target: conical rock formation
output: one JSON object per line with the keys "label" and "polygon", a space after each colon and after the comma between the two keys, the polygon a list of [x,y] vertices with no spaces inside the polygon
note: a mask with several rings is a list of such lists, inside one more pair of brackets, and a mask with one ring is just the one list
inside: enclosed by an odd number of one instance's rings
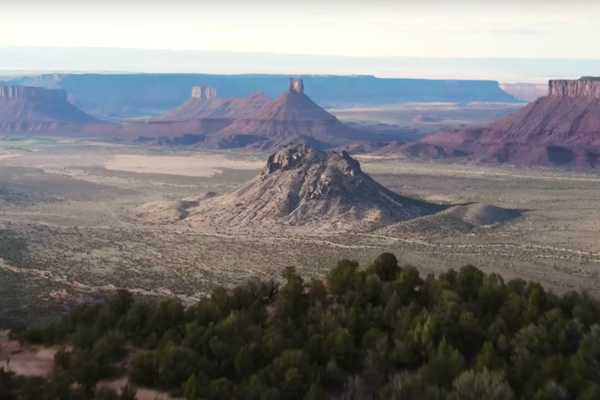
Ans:
{"label": "conical rock formation", "polygon": [[[237,229],[275,226],[308,227],[312,230],[328,231],[368,230],[388,224],[438,212],[448,207],[399,195],[385,188],[363,172],[358,162],[346,153],[326,152],[301,144],[289,146],[271,155],[260,174],[237,191],[222,196],[200,201],[185,211],[184,221],[193,226],[210,226],[216,229]],[[153,217],[148,219],[158,220],[162,218]]]}

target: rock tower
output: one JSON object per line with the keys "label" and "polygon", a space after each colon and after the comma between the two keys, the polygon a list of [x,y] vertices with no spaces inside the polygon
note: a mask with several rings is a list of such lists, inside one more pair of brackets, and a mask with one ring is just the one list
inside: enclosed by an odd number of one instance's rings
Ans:
{"label": "rock tower", "polygon": [[202,100],[208,100],[213,99],[217,97],[217,91],[215,88],[206,86],[195,86],[193,87],[192,88],[192,98],[194,98]]}
{"label": "rock tower", "polygon": [[549,96],[554,97],[583,97],[600,98],[600,78],[584,77],[578,80],[553,80],[549,81]]}
{"label": "rock tower", "polygon": [[301,79],[290,78],[289,89],[290,92],[300,93],[304,93],[304,89],[303,80]]}

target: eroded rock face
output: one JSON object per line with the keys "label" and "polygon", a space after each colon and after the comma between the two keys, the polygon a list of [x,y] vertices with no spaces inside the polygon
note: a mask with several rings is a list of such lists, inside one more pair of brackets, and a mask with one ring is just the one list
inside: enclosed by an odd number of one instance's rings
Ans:
{"label": "eroded rock face", "polygon": [[217,91],[216,89],[212,87],[200,86],[194,86],[192,89],[192,95],[191,93],[192,98],[194,98],[204,100],[208,100],[213,99],[217,97]]}
{"label": "eroded rock face", "polygon": [[600,98],[600,78],[582,78],[578,80],[551,80],[549,83],[549,96],[556,97],[577,97]]}
{"label": "eroded rock face", "polygon": [[316,162],[323,162],[326,158],[326,153],[304,145],[298,145],[296,146],[291,146],[271,155],[268,159],[263,174],[270,174],[275,172],[288,170],[299,167],[304,164],[308,164]]}

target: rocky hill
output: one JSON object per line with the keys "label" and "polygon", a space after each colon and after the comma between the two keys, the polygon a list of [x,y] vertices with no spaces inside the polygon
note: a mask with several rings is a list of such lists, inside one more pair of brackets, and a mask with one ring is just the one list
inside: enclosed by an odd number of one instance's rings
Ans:
{"label": "rocky hill", "polygon": [[142,206],[137,216],[150,223],[184,223],[194,228],[221,231],[241,231],[267,228],[272,229],[295,228],[309,232],[369,231],[379,228],[427,216],[448,213],[454,223],[459,219],[464,225],[477,226],[497,223],[506,216],[501,213],[490,213],[488,208],[478,212],[471,206],[463,208],[431,203],[392,192],[377,182],[362,170],[359,163],[345,152],[324,152],[303,144],[288,146],[271,155],[260,174],[238,190],[221,196],[208,196],[171,203],[153,203]]}
{"label": "rocky hill", "polygon": [[484,127],[436,133],[425,138],[419,143],[406,146],[403,152],[415,156],[444,153],[450,157],[461,157],[475,160],[526,165],[539,165],[585,167],[598,167],[600,163],[600,80],[592,78],[582,78],[574,81],[550,81],[548,95],[540,98],[515,113]]}
{"label": "rocky hill", "polygon": [[69,129],[74,127],[99,122],[94,118],[83,112],[69,102],[65,91],[21,86],[0,86],[0,129],[5,133],[18,132],[36,132],[40,133],[53,132],[64,129]]}

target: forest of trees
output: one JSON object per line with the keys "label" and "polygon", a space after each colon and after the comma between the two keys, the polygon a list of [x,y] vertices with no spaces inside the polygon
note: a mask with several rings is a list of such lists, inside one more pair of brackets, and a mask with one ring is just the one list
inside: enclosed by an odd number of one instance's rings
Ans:
{"label": "forest of trees", "polygon": [[[209,297],[185,309],[176,299],[150,300],[122,291],[104,303],[80,306],[62,320],[50,327],[17,333],[25,342],[62,345],[55,358],[55,368],[48,380],[17,377],[0,371],[0,398],[6,400],[135,399],[133,385],[157,388],[189,400],[243,399],[248,400],[293,399],[500,400],[523,399],[546,400],[577,399],[585,400],[600,399],[600,304],[585,293],[570,292],[560,296],[545,290],[540,284],[516,280],[505,282],[498,274],[485,274],[472,265],[423,278],[415,267],[400,265],[394,255],[385,252],[363,269],[354,261],[342,260],[328,274],[325,280],[305,280],[289,267],[278,281],[252,280],[233,289],[216,288]],[[126,375],[133,386],[119,394],[105,389],[96,391],[96,381]]]}

